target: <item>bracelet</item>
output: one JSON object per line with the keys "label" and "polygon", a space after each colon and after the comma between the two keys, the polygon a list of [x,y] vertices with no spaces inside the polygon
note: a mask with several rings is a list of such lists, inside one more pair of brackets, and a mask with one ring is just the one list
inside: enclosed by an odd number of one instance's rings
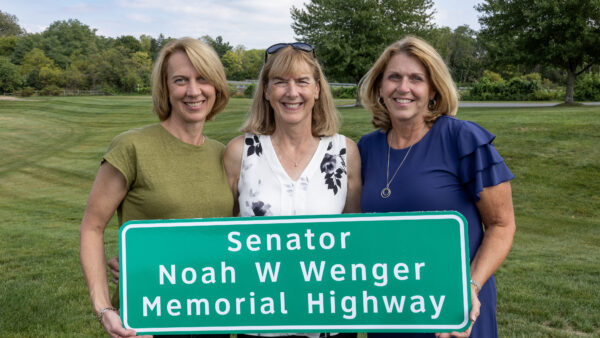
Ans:
{"label": "bracelet", "polygon": [[97,317],[98,321],[102,324],[102,320],[103,316],[106,311],[118,311],[118,309],[113,307],[107,307],[102,309],[98,312]]}
{"label": "bracelet", "polygon": [[477,291],[478,294],[481,290],[481,285],[477,282],[471,279],[470,282],[470,284],[474,285],[476,287]]}

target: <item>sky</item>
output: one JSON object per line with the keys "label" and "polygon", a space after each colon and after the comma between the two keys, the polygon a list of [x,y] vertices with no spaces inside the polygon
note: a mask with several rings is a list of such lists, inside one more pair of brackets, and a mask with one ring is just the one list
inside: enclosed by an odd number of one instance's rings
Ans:
{"label": "sky", "polygon": [[[198,37],[208,35],[214,38],[220,36],[233,46],[243,45],[247,49],[263,49],[275,43],[295,41],[290,12],[292,6],[302,8],[305,0],[105,0],[0,0],[0,11],[16,16],[20,26],[30,33],[38,33],[43,31],[52,23],[59,20],[77,19],[82,23],[96,30],[96,34],[107,37],[117,37],[128,34],[137,37],[143,34],[155,37],[162,33],[166,37],[176,38],[185,36]],[[434,0],[435,16],[435,25],[453,28],[465,24],[476,30],[480,28],[477,19],[478,12],[473,8],[480,0]]]}

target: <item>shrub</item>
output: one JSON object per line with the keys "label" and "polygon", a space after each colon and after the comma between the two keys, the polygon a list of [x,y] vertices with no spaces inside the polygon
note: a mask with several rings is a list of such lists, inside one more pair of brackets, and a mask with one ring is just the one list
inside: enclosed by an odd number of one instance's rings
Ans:
{"label": "shrub", "polygon": [[574,99],[578,101],[600,101],[600,77],[596,74],[587,73],[577,79],[574,90]]}
{"label": "shrub", "polygon": [[121,93],[119,89],[117,87],[106,85],[105,85],[101,87],[100,91],[105,95],[117,95]]}
{"label": "shrub", "polygon": [[505,88],[504,96],[506,97],[506,100],[535,100],[534,95],[535,91],[541,88],[539,81],[533,80],[529,80],[524,77],[514,77],[508,81],[507,85]]}
{"label": "shrub", "polygon": [[334,98],[356,98],[357,93],[357,89],[356,85],[351,87],[331,87],[332,94]]}
{"label": "shrub", "polygon": [[565,96],[565,93],[564,88],[552,89],[554,88],[547,88],[543,87],[534,91],[534,95],[533,96],[535,100],[542,101],[548,101],[563,100]]}
{"label": "shrub", "polygon": [[40,90],[40,95],[45,96],[60,96],[62,93],[62,91],[58,86],[54,85],[48,85]]}
{"label": "shrub", "polygon": [[252,83],[244,90],[244,96],[248,98],[252,98],[253,97],[256,86],[256,84]]}
{"label": "shrub", "polygon": [[490,80],[490,82],[503,82],[502,76],[499,74],[488,70],[484,70],[483,74],[483,78],[486,78]]}
{"label": "shrub", "polygon": [[541,83],[541,76],[536,73],[529,74],[524,76],[514,77],[507,81],[505,81],[496,73],[485,71],[483,77],[477,82],[473,83],[468,93],[462,97],[466,100],[482,100],[480,101],[493,100],[505,101],[512,100],[537,100],[539,96],[551,96],[550,93],[540,92],[542,88]]}
{"label": "shrub", "polygon": [[31,87],[27,86],[29,87],[24,87],[21,92],[21,96],[24,97],[31,97],[35,92],[35,88]]}

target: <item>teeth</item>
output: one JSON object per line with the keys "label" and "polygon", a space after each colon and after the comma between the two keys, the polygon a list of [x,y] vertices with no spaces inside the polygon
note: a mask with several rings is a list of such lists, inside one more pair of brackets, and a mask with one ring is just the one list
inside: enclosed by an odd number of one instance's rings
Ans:
{"label": "teeth", "polygon": [[394,99],[396,102],[401,103],[409,103],[413,101],[409,99],[408,99]]}
{"label": "teeth", "polygon": [[189,102],[185,104],[187,105],[194,108],[200,107],[202,104],[202,102]]}
{"label": "teeth", "polygon": [[296,108],[300,106],[300,103],[296,103],[292,104],[288,103],[287,104],[283,104],[288,108],[289,108],[293,109]]}

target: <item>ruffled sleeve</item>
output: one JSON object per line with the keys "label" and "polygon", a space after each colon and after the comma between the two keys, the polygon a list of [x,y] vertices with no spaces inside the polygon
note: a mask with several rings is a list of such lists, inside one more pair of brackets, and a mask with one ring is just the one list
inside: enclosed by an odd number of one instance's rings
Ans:
{"label": "ruffled sleeve", "polygon": [[470,194],[475,201],[479,201],[480,197],[480,192],[486,187],[493,186],[512,179],[514,176],[492,143],[496,136],[491,133],[477,124],[469,121],[462,121],[463,123],[457,136],[457,146],[459,158],[459,177],[461,182],[465,184]]}

